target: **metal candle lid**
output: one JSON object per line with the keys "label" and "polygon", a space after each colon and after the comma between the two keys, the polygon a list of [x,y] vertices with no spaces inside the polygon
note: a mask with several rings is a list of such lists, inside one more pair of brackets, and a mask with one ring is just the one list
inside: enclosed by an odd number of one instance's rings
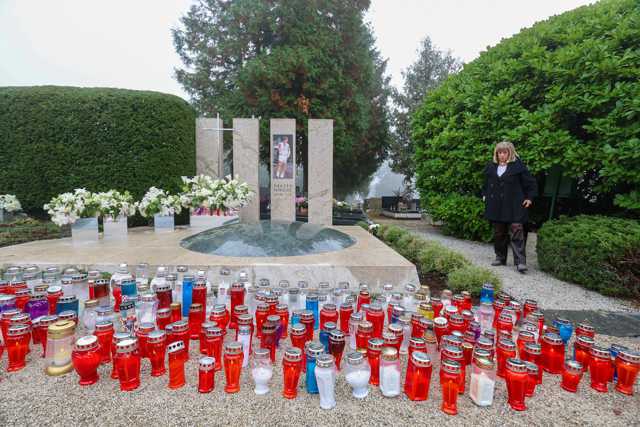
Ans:
{"label": "metal candle lid", "polygon": [[305,345],[306,349],[306,355],[312,358],[316,358],[320,355],[324,353],[324,345],[316,341],[312,341],[310,342],[309,342]]}
{"label": "metal candle lid", "polygon": [[299,348],[295,347],[289,347],[285,350],[284,355],[284,359],[291,362],[297,362],[302,360],[302,352]]}
{"label": "metal candle lid", "polygon": [[445,372],[453,374],[459,374],[461,371],[461,365],[457,361],[449,360],[443,360],[441,366],[441,367]]}
{"label": "metal candle lid", "polygon": [[166,332],[162,330],[155,330],[151,332],[150,332],[147,337],[147,343],[150,344],[160,343],[165,341],[166,339]]}
{"label": "metal candle lid", "polygon": [[269,349],[264,348],[260,348],[256,347],[255,349],[254,347],[254,357],[257,358],[261,358],[266,359],[270,357],[270,353]]}
{"label": "metal candle lid", "polygon": [[171,310],[168,308],[162,308],[157,310],[156,317],[160,319],[164,319],[170,317],[171,313]]}
{"label": "metal candle lid", "polygon": [[563,343],[562,339],[561,338],[558,334],[552,333],[545,333],[543,337],[543,341],[552,345],[562,345]]}
{"label": "metal candle lid", "polygon": [[179,340],[173,342],[167,346],[167,353],[169,354],[178,352],[182,351],[186,349],[184,342],[185,341]]}
{"label": "metal candle lid", "polygon": [[350,315],[350,323],[351,321],[355,322],[359,322],[363,320],[363,316],[362,313],[358,312],[355,312]]}
{"label": "metal candle lid", "polygon": [[444,317],[436,317],[433,321],[435,329],[436,328],[446,328],[448,324],[448,320]]}
{"label": "metal candle lid", "polygon": [[301,320],[309,321],[310,320],[314,319],[314,315],[312,311],[310,310],[302,310],[299,315]]}
{"label": "metal candle lid", "polygon": [[190,312],[201,312],[203,309],[203,307],[201,303],[192,303],[190,307]]}
{"label": "metal candle lid", "polygon": [[149,333],[155,329],[155,324],[150,322],[146,322],[139,324],[137,331],[142,334],[145,335],[149,334]]}
{"label": "metal candle lid", "polygon": [[422,349],[426,348],[426,342],[423,338],[415,337],[411,337],[409,341],[409,346],[413,348],[418,348]]}
{"label": "metal candle lid", "polygon": [[202,371],[210,371],[214,369],[215,365],[215,357],[206,356],[199,359],[199,370]]}
{"label": "metal candle lid", "polygon": [[188,330],[189,328],[188,321],[184,320],[178,320],[178,321],[171,323],[173,332],[184,332]]}
{"label": "metal candle lid", "polygon": [[329,340],[331,341],[338,342],[344,342],[346,337],[343,331],[335,329],[337,330],[332,330],[329,335]]}
{"label": "metal candle lid", "polygon": [[155,293],[148,292],[146,293],[141,294],[140,299],[141,302],[148,302],[152,303],[157,301],[157,297],[156,297]]}
{"label": "metal candle lid", "polygon": [[610,358],[610,354],[609,350],[601,346],[597,345],[593,345],[591,348],[590,353],[593,357],[602,358]]}
{"label": "metal candle lid", "polygon": [[526,372],[527,368],[526,364],[521,360],[516,358],[509,358],[507,359],[507,363],[506,365],[507,369],[513,372]]}
{"label": "metal candle lid", "polygon": [[1,315],[1,319],[6,320],[6,319],[10,319],[15,316],[21,314],[20,310],[16,308],[12,308],[12,309],[5,310]]}
{"label": "metal candle lid", "polygon": [[443,359],[447,359],[448,358],[456,360],[464,358],[463,357],[463,350],[460,348],[448,345],[443,347],[441,351],[441,355]]}
{"label": "metal candle lid", "polygon": [[48,329],[48,326],[54,323],[58,320],[58,316],[56,315],[47,315],[43,316],[38,317],[38,324],[40,328],[47,327]]}
{"label": "metal candle lid", "polygon": [[243,351],[242,345],[240,342],[234,341],[233,342],[229,342],[225,344],[224,348],[225,352],[225,354],[235,355],[236,354],[241,354]]}
{"label": "metal candle lid", "polygon": [[524,351],[532,355],[537,355],[541,354],[541,347],[539,344],[531,342],[532,343],[526,343],[524,347]]}
{"label": "metal candle lid", "polygon": [[348,354],[347,355],[347,362],[351,365],[359,365],[363,363],[364,359],[364,357],[362,353],[356,352],[352,352]]}
{"label": "metal candle lid", "polygon": [[587,336],[577,336],[576,341],[576,343],[578,343],[583,346],[588,347],[590,347],[594,345],[594,339]]}
{"label": "metal candle lid", "polygon": [[379,338],[370,338],[368,341],[368,349],[371,350],[375,351],[377,350],[381,350],[384,345],[384,340]]}
{"label": "metal candle lid", "polygon": [[640,353],[627,349],[623,350],[622,350],[618,353],[618,357],[622,360],[635,364],[639,364],[640,362]]}
{"label": "metal candle lid", "polygon": [[595,332],[595,328],[590,324],[586,322],[582,322],[577,325],[577,329],[580,329],[585,332],[589,333],[593,333]]}
{"label": "metal candle lid", "polygon": [[570,372],[575,374],[580,373],[583,371],[583,366],[580,362],[573,360],[566,360],[565,363],[564,367],[566,371]]}
{"label": "metal candle lid", "polygon": [[497,347],[503,350],[510,351],[515,351],[516,347],[515,343],[511,340],[506,338],[501,338],[498,342]]}
{"label": "metal candle lid", "polygon": [[423,352],[417,351],[412,353],[412,357],[411,357],[413,364],[417,367],[430,367],[432,364],[431,360],[427,354]]}
{"label": "metal candle lid", "polygon": [[96,299],[89,299],[84,302],[84,307],[85,309],[90,308],[97,308],[98,306],[98,300]]}
{"label": "metal candle lid", "polygon": [[222,328],[215,326],[216,327],[209,328],[204,330],[205,336],[209,338],[214,338],[221,337],[225,334]]}
{"label": "metal candle lid", "polygon": [[115,332],[112,338],[112,342],[117,344],[117,343],[126,339],[132,339],[133,337],[127,332]]}
{"label": "metal candle lid", "polygon": [[10,323],[11,325],[15,324],[28,323],[31,319],[30,320],[30,315],[27,313],[19,313],[17,314],[16,314],[10,318]]}
{"label": "metal candle lid", "polygon": [[58,314],[59,319],[62,320],[69,320],[75,322],[77,319],[77,314],[75,311],[71,310],[65,310]]}
{"label": "metal candle lid", "polygon": [[301,336],[306,334],[306,329],[305,325],[298,323],[295,324],[290,327],[290,331],[291,335],[296,336]]}
{"label": "metal candle lid", "polygon": [[137,350],[138,344],[136,339],[128,338],[116,343],[116,352],[122,354],[131,353]]}
{"label": "metal candle lid", "polygon": [[218,316],[220,315],[224,315],[226,311],[226,309],[225,305],[219,304],[218,305],[214,305],[211,311],[211,314],[214,315]]}
{"label": "metal candle lid", "polygon": [[393,361],[398,359],[398,352],[396,348],[390,347],[384,347],[382,350],[382,354],[381,354],[383,359],[389,361]]}
{"label": "metal candle lid", "polygon": [[73,335],[76,327],[75,322],[71,320],[59,320],[49,326],[47,336],[54,339],[64,338]]}
{"label": "metal candle lid", "polygon": [[329,368],[333,367],[334,363],[334,359],[332,355],[328,354],[320,354],[316,359],[316,367],[321,368]]}
{"label": "metal candle lid", "polygon": [[528,373],[531,374],[537,375],[539,371],[539,368],[535,363],[526,361],[528,362],[525,362],[526,368]]}
{"label": "metal candle lid", "polygon": [[358,331],[366,332],[372,332],[373,330],[373,323],[369,321],[361,321],[358,326]]}
{"label": "metal candle lid", "polygon": [[89,336],[84,336],[78,339],[75,343],[74,350],[77,351],[87,351],[95,349],[98,347],[97,337],[93,335],[87,335]]}
{"label": "metal candle lid", "polygon": [[20,336],[28,333],[31,329],[29,325],[27,324],[15,324],[17,325],[12,325],[8,327],[7,334],[9,336]]}
{"label": "metal candle lid", "polygon": [[96,332],[101,331],[106,331],[114,329],[113,322],[109,320],[104,320],[102,321],[96,322],[95,326],[95,330]]}

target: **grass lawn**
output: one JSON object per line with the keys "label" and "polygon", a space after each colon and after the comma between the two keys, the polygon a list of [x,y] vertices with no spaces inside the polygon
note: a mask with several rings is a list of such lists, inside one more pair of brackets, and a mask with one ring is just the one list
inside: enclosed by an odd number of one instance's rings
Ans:
{"label": "grass lawn", "polygon": [[0,247],[8,246],[36,240],[52,239],[70,236],[70,230],[61,228],[49,221],[42,221],[31,218],[21,218],[9,223],[0,224]]}

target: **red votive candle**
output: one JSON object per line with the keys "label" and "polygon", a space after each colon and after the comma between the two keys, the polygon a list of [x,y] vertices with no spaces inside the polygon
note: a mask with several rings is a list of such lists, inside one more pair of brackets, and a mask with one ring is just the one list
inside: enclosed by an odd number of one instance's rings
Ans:
{"label": "red votive candle", "polygon": [[162,330],[156,330],[149,333],[147,337],[147,354],[151,364],[151,376],[160,376],[164,375],[166,371],[165,364],[165,358],[167,342],[166,332]]}
{"label": "red votive candle", "polygon": [[194,303],[190,305],[189,315],[189,319],[188,323],[189,327],[189,338],[192,340],[199,340],[199,336],[201,328],[202,323],[204,322],[205,314],[203,310],[203,306],[198,303]]}
{"label": "red votive candle", "polygon": [[5,341],[8,357],[7,372],[14,372],[23,369],[26,365],[26,356],[29,351],[30,333],[31,327],[27,324],[17,324],[9,327],[7,331],[7,337]]}
{"label": "red votive candle", "polygon": [[115,365],[117,369],[117,373],[120,384],[121,391],[132,391],[139,387],[140,383],[140,356],[137,347],[137,340],[129,338],[121,341],[116,344]]}
{"label": "red votive candle", "polygon": [[99,377],[97,370],[101,360],[99,345],[97,337],[93,335],[90,335],[79,338],[76,342],[72,354],[72,363],[76,372],[80,378],[79,383],[82,386],[94,384],[98,381]]}
{"label": "red votive candle", "polygon": [[525,399],[525,394],[527,386],[527,381],[528,377],[527,368],[524,362],[519,359],[509,358],[506,364],[506,381],[508,396],[508,403],[514,410],[521,411],[526,410]]}
{"label": "red votive candle", "polygon": [[504,338],[499,340],[497,346],[496,350],[497,368],[497,376],[505,378],[506,374],[506,370],[507,364],[508,359],[516,357],[516,346],[512,340],[506,339]]}
{"label": "red votive candle", "polygon": [[285,350],[283,361],[283,396],[288,399],[292,399],[296,398],[299,379],[301,371],[302,351],[296,347],[290,347]]}
{"label": "red votive candle", "polygon": [[101,361],[103,364],[111,362],[111,349],[113,338],[114,332],[113,321],[104,320],[96,323],[94,333],[97,339]]}
{"label": "red votive candle", "polygon": [[412,367],[411,373],[407,370],[404,389],[405,393],[410,400],[415,401],[423,401],[428,399],[428,395],[432,371],[432,364],[428,355],[421,351],[414,351],[409,357],[410,363]]}
{"label": "red votive candle", "polygon": [[[276,315],[280,316],[280,320],[282,327],[282,334],[281,339],[286,339],[288,335],[289,321],[289,307],[285,304],[278,304],[276,307]],[[336,323],[337,321],[337,310],[336,312]],[[252,329],[253,331],[253,324],[251,324]]]}
{"label": "red votive candle", "polygon": [[340,320],[340,329],[346,334],[350,334],[349,324],[349,320],[353,311],[353,304],[348,302],[340,304],[340,310],[339,314]]}
{"label": "red votive candle", "polygon": [[459,387],[461,372],[461,367],[459,363],[449,360],[445,360],[441,362],[440,375],[440,382],[442,393],[442,399],[441,410],[445,413],[451,415],[457,415],[457,400],[459,392]]}
{"label": "red votive candle", "polygon": [[221,328],[226,334],[226,330],[229,320],[229,313],[224,305],[219,304],[213,306],[210,316],[209,320],[216,323],[220,329]]}
{"label": "red votive candle", "polygon": [[161,330],[165,330],[167,324],[171,323],[171,313],[172,315],[171,309],[167,307],[168,308],[161,308],[157,310],[156,317],[156,324],[158,329]]}
{"label": "red votive candle", "polygon": [[578,388],[579,383],[582,377],[583,371],[583,367],[581,363],[573,360],[565,361],[564,368],[562,374],[561,387],[565,390],[569,392],[576,393]]}
{"label": "red votive candle", "polygon": [[368,340],[367,354],[367,358],[371,369],[371,373],[369,381],[370,384],[378,386],[380,381],[379,379],[380,357],[382,348],[384,345],[384,340],[377,338],[372,338]]}
{"label": "red votive candle", "polygon": [[135,333],[138,340],[138,350],[142,359],[148,357],[147,352],[147,338],[150,332],[155,331],[155,325],[152,323],[140,323]]}
{"label": "red votive candle", "polygon": [[169,382],[168,387],[171,389],[175,389],[180,388],[186,384],[184,366],[188,356],[186,348],[183,341],[175,341],[167,346],[169,373]]}
{"label": "red votive candle", "polygon": [[208,393],[213,391],[215,383],[215,378],[214,380],[215,372],[215,358],[207,356],[199,359],[199,370],[198,393]]}
{"label": "red votive candle", "polygon": [[170,319],[170,323],[173,323],[182,320],[182,308],[181,303],[177,302],[172,302],[170,305],[171,315]]}
{"label": "red votive candle", "polygon": [[[126,340],[132,340],[131,335],[127,332],[115,332],[113,336],[111,344],[111,357],[113,361],[112,365],[111,378],[114,379],[118,379],[118,369],[117,365],[118,361],[117,354],[117,344]],[[137,354],[137,340],[133,339],[134,343],[136,344],[135,349]]]}
{"label": "red votive candle", "polygon": [[333,330],[329,335],[329,352],[334,358],[337,371],[340,370],[340,365],[345,346],[346,337],[343,331],[337,330]]}
{"label": "red votive candle", "polygon": [[640,353],[629,350],[621,350],[616,357],[615,364],[617,371],[618,379],[615,388],[618,392],[628,395],[633,395],[633,390],[636,379],[640,370]]}
{"label": "red votive candle", "polygon": [[589,365],[589,369],[591,381],[591,388],[599,392],[608,392],[608,382],[612,375],[613,368],[611,363],[609,350],[603,347],[594,344],[591,349],[591,356]]}
{"label": "red votive candle", "polygon": [[558,334],[552,333],[547,333],[543,335],[541,347],[542,347],[542,364],[544,370],[553,374],[560,374],[563,372],[565,357],[565,350],[563,341]]}
{"label": "red votive candle", "polygon": [[243,359],[243,352],[242,343],[235,341],[225,344],[224,367],[226,381],[225,388],[225,392],[230,393],[237,393],[240,389],[240,378]]}

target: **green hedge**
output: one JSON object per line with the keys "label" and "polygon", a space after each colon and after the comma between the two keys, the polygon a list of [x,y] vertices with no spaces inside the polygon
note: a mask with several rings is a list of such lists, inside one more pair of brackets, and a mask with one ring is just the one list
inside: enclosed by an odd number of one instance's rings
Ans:
{"label": "green hedge", "polygon": [[[438,242],[420,237],[399,226],[381,224],[374,235],[390,246],[400,254],[416,265],[419,274],[437,274],[445,277],[447,282],[451,289],[457,292],[466,290],[478,297],[483,283],[492,283],[497,291],[501,288],[501,280],[491,271],[483,267],[475,266],[461,254],[446,247]],[[358,222],[361,227],[368,230],[368,223]]]}
{"label": "green hedge", "polygon": [[545,223],[538,233],[537,244],[538,263],[541,269],[562,280],[573,282],[606,295],[630,297],[640,297],[640,225],[639,221],[599,216],[579,216],[571,218],[565,217]]}
{"label": "green hedge", "polygon": [[489,242],[493,236],[492,228],[489,222],[483,218],[484,210],[484,202],[479,198],[472,196],[462,195],[454,193],[446,194],[430,193],[426,198],[426,209],[434,221],[443,221],[443,233],[467,239]]}
{"label": "green hedge", "polygon": [[151,185],[174,191],[179,190],[180,176],[195,174],[195,112],[189,104],[177,96],[153,92],[116,89],[42,86],[38,87],[0,87],[0,188],[0,193],[16,194],[26,212],[41,213],[42,206],[54,195],[81,187],[94,191],[113,189],[129,191],[139,199]]}
{"label": "green hedge", "polygon": [[[459,236],[484,239],[486,230],[479,232],[463,226],[466,222],[474,227],[481,218],[481,192],[483,167],[490,161],[495,143],[504,139],[511,140],[528,168],[540,178],[555,165],[563,167],[565,176],[578,178],[578,200],[590,200],[586,205],[596,212],[618,211],[627,215],[637,215],[640,208],[640,75],[640,3],[636,0],[603,0],[591,5],[578,8],[538,23],[489,49],[426,96],[422,105],[412,117],[412,137],[416,144],[417,186],[430,214],[436,203],[429,200],[436,194],[448,200],[458,194],[472,200],[470,208],[458,213],[447,205],[444,212],[436,210],[444,222],[455,221],[448,229]],[[459,200],[450,205],[460,206]]]}

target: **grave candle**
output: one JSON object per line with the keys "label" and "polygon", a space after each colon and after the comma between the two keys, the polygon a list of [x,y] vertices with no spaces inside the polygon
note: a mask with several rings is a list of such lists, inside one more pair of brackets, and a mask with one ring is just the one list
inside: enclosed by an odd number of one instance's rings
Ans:
{"label": "grave candle", "polygon": [[289,347],[284,351],[283,366],[283,396],[288,399],[293,399],[297,397],[297,390],[301,369],[302,353],[300,349],[296,347]]}

